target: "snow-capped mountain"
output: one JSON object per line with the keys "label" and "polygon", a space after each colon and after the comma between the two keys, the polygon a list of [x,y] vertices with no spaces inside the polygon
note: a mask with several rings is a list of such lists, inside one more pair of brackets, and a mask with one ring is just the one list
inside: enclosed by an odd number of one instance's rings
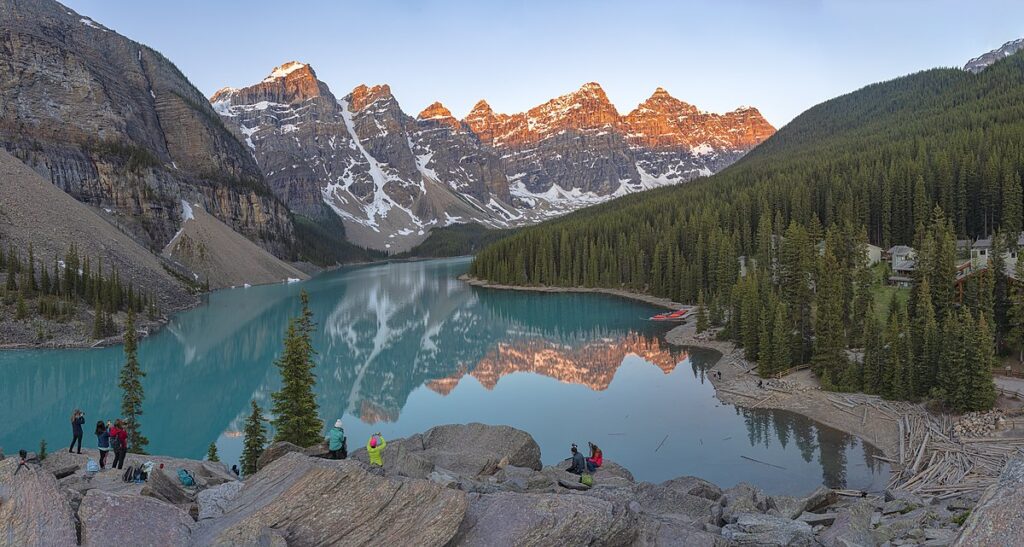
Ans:
{"label": "snow-capped mountain", "polygon": [[1006,43],[999,48],[972,59],[967,62],[963,68],[963,70],[974,73],[980,72],[997,61],[1014,54],[1024,48],[1024,38],[1020,38]]}
{"label": "snow-capped mountain", "polygon": [[242,89],[224,88],[210,99],[216,111],[251,150],[272,189],[295,211],[314,218],[329,211],[342,217],[348,238],[359,245],[392,251],[406,250],[425,238],[431,228],[462,222],[476,222],[498,228],[529,224],[636,191],[687,181],[722,169],[775,132],[755,108],[745,107],[723,115],[703,112],[658,88],[650,99],[622,117],[596,82],[519,114],[498,114],[483,100],[461,121],[438,101],[414,118],[404,113],[387,85],[359,86],[339,100],[309,65],[293,61],[277,67],[263,81]]}

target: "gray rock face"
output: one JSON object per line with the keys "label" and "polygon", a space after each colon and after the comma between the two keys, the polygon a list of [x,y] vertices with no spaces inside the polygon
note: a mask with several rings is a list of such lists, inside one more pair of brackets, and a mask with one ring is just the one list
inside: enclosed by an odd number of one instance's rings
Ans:
{"label": "gray rock face", "polygon": [[819,538],[820,542],[827,547],[851,547],[863,545],[872,545],[876,543],[875,537],[872,531],[871,519],[875,508],[868,502],[859,502],[837,516],[830,528],[823,532]]}
{"label": "gray rock face", "polygon": [[14,458],[0,460],[0,543],[7,545],[38,545],[71,546],[76,545],[76,536],[72,510],[67,499],[62,493],[53,474],[32,463],[18,471],[18,460]]}
{"label": "gray rock face", "polygon": [[749,513],[765,513],[774,508],[774,502],[763,490],[747,483],[741,483],[723,492],[723,500],[724,508],[722,518],[725,523],[734,523],[740,514]]}
{"label": "gray rock face", "polygon": [[288,442],[280,441],[271,444],[263,451],[257,460],[257,470],[259,470],[287,454],[292,452],[303,453],[303,448]]}
{"label": "gray rock face", "polygon": [[191,499],[182,488],[177,477],[171,478],[162,470],[155,469],[149,475],[145,485],[141,491],[141,495],[151,497],[173,505],[181,505],[191,503]]}
{"label": "gray rock face", "polygon": [[465,513],[466,503],[464,494],[429,482],[377,477],[369,473],[361,463],[350,460],[335,461],[312,458],[296,453],[288,453],[246,480],[241,490],[228,501],[220,517],[199,521],[195,541],[201,544],[250,544],[267,533],[263,529],[272,528],[291,545],[365,544],[396,545],[444,545],[453,537]]}
{"label": "gray rock face", "polygon": [[1024,521],[1021,517],[1021,509],[1024,505],[1024,458],[1018,457],[1009,461],[1004,468],[997,482],[986,490],[965,523],[955,542],[955,546],[1012,545],[1024,544]]}
{"label": "gray rock face", "polygon": [[94,489],[85,496],[81,503],[78,514],[81,525],[81,545],[103,547],[130,543],[141,546],[186,546],[191,544],[193,521],[184,511],[172,505],[150,497],[114,494]]}
{"label": "gray rock face", "polygon": [[627,507],[586,495],[552,495],[504,492],[484,495],[473,494],[469,496],[469,508],[452,545],[478,546],[577,545],[630,545],[637,539],[639,519],[636,514]]}
{"label": "gray rock face", "polygon": [[1022,49],[1024,49],[1024,38],[1010,41],[1004,44],[999,48],[972,59],[967,62],[962,70],[973,73],[980,73],[997,61],[1015,54]]}
{"label": "gray rock face", "polygon": [[0,4],[0,120],[0,146],[80,201],[112,210],[119,225],[148,248],[162,248],[176,232],[182,219],[181,198],[202,202],[204,208],[237,231],[283,255],[293,230],[287,209],[271,194],[253,157],[225,127],[203,96],[171,62],[154,50],[130,40],[51,0],[32,1],[3,0]]}
{"label": "gray rock face", "polygon": [[[477,423],[439,426],[408,438],[389,441],[383,456],[385,469],[388,474],[418,478],[427,478],[436,468],[467,478],[493,475],[503,466],[508,465],[541,470],[540,447],[528,433],[506,426],[490,426]],[[368,461],[364,447],[352,453],[351,458],[364,462]]]}
{"label": "gray rock face", "polygon": [[196,499],[199,509],[198,520],[203,520],[218,517],[222,515],[230,502],[238,493],[244,484],[240,481],[234,481],[203,490],[198,493]]}
{"label": "gray rock face", "polygon": [[741,546],[812,546],[816,544],[811,526],[806,523],[769,515],[746,513],[737,514],[736,522],[725,526],[722,530],[722,537],[730,541],[730,544]]}

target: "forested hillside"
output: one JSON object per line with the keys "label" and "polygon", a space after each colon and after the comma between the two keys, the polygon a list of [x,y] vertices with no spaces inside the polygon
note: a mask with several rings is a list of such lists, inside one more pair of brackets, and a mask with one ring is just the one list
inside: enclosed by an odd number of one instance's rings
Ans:
{"label": "forested hillside", "polygon": [[[479,252],[470,274],[499,283],[625,287],[685,302],[705,301],[711,322],[725,325],[725,335],[735,339],[769,372],[812,361],[832,387],[878,392],[898,399],[934,395],[962,410],[991,405],[992,340],[1015,330],[1008,317],[1011,296],[1004,275],[978,276],[968,282],[970,306],[955,307],[955,239],[1021,231],[1024,207],[1020,175],[1024,162],[1024,57],[1017,54],[976,75],[951,68],[930,70],[864,88],[809,109],[731,168],[698,183],[636,195],[525,230]],[[865,270],[858,249],[869,241],[884,248],[894,244],[912,244],[920,254],[909,306],[894,300],[890,310],[875,312],[866,294],[875,282]],[[848,361],[845,348],[870,347],[880,343],[865,359],[855,366]],[[959,337],[958,355],[945,355],[937,339]],[[747,257],[747,276],[740,276],[740,257]],[[761,355],[758,348],[775,349],[776,355]],[[1016,245],[1016,237],[1009,237],[1004,245]],[[881,325],[872,318],[889,316]]]}

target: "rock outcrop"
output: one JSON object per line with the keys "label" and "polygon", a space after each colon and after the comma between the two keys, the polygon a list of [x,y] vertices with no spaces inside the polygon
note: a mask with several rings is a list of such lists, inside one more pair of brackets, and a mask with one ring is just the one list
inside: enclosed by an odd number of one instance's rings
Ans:
{"label": "rock outcrop", "polygon": [[1022,521],[1022,507],[1024,507],[1024,458],[1016,458],[1008,462],[996,483],[987,489],[966,521],[954,545],[961,546],[1009,545],[1024,543],[1024,521]]}
{"label": "rock outcrop", "polygon": [[85,496],[78,511],[81,530],[81,546],[106,547],[112,545],[179,546],[184,547],[192,545],[191,536],[194,522],[188,514],[171,504],[147,496],[116,494],[94,489]]}
{"label": "rock outcrop", "polygon": [[[593,474],[594,486],[579,485],[579,477],[564,471],[566,463],[540,468],[540,453],[529,434],[507,427],[473,424],[443,426],[387,444],[383,460],[389,463],[382,475],[357,459],[334,461],[311,455],[319,451],[278,442],[266,451],[263,468],[243,481],[234,480],[219,464],[146,456],[168,468],[191,468],[198,484],[183,491],[169,474],[156,471],[145,485],[121,482],[117,471],[89,475],[81,468],[89,454],[54,455],[43,466],[32,464],[13,477],[16,460],[0,460],[0,543],[74,545],[77,521],[83,545],[272,545],[375,544],[459,546],[494,545],[789,546],[950,545],[964,511],[974,509],[956,545],[1018,545],[1024,537],[1020,510],[1024,460],[1015,460],[976,506],[969,498],[939,500],[901,491],[886,492],[885,496],[840,497],[825,487],[802,497],[772,496],[747,483],[724,489],[696,477],[681,477],[658,484],[636,483],[629,471],[609,460]],[[55,475],[80,466],[58,482]]]}
{"label": "rock outcrop", "polygon": [[[529,434],[508,426],[492,426],[476,423],[437,426],[424,433],[388,442],[388,456],[384,459],[385,469],[392,474],[422,479],[429,477],[432,472],[439,470],[454,476],[473,478],[493,475],[503,467],[511,466],[538,471],[542,468],[539,445]],[[364,447],[352,453],[352,458],[363,461],[368,461]]]}
{"label": "rock outcrop", "polygon": [[1015,54],[1022,49],[1024,49],[1024,38],[1008,41],[1000,47],[968,61],[962,69],[972,73],[979,73],[997,61]]}
{"label": "rock outcrop", "polygon": [[466,512],[466,499],[463,493],[425,481],[414,481],[397,478],[382,478],[369,473],[362,463],[350,460],[335,461],[312,458],[296,453],[287,453],[253,476],[226,505],[221,517],[200,522],[195,539],[200,544],[250,544],[263,534],[266,527],[275,530],[291,545],[377,544],[384,545],[445,545],[455,534]]}
{"label": "rock outcrop", "polygon": [[181,200],[197,201],[228,226],[282,256],[287,255],[292,237],[292,225],[287,208],[266,188],[261,171],[250,153],[224,125],[205,98],[172,63],[157,51],[131,40],[52,0],[1,0],[0,5],[0,146],[81,202],[110,211],[112,221],[150,249],[162,249],[177,230],[182,217]]}
{"label": "rock outcrop", "polygon": [[18,460],[9,458],[0,461],[0,543],[7,545],[32,545],[73,546],[77,544],[75,527],[72,510],[68,499],[63,495],[53,474],[37,465],[31,464],[19,470]]}

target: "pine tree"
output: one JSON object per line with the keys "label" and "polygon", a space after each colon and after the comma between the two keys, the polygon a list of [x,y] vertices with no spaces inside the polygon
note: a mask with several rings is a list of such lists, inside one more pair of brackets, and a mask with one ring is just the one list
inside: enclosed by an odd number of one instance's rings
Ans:
{"label": "pine tree", "polygon": [[923,279],[918,287],[914,318],[911,323],[911,330],[910,334],[914,360],[913,373],[914,395],[919,397],[927,395],[933,386],[937,373],[938,353],[941,349],[939,338],[938,325],[932,305],[930,286],[927,279]]}
{"label": "pine tree", "polygon": [[978,317],[972,338],[972,346],[969,350],[968,370],[964,372],[968,387],[965,391],[965,397],[963,401],[961,410],[979,411],[990,409],[996,400],[996,392],[992,370],[995,363],[994,342],[991,330],[986,316],[982,315]]}
{"label": "pine tree", "polygon": [[1018,285],[1015,285],[1011,292],[1010,304],[1008,312],[1008,330],[1006,336],[1006,340],[1009,345],[1017,351],[1019,362],[1024,363],[1024,289]]}
{"label": "pine tree", "polygon": [[267,441],[262,410],[254,399],[251,402],[252,412],[245,422],[243,448],[240,463],[242,472],[245,476],[249,476],[257,471],[257,462],[264,449]]}
{"label": "pine tree", "polygon": [[215,442],[211,442],[209,445],[207,455],[207,460],[211,462],[219,462],[220,460],[218,454],[217,447]]}
{"label": "pine tree", "polygon": [[791,359],[791,355],[789,344],[789,337],[791,326],[790,320],[786,314],[786,308],[780,303],[775,306],[775,315],[773,319],[773,324],[771,350],[769,365],[769,370],[775,373],[782,372],[790,367]]}
{"label": "pine tree", "polygon": [[284,342],[284,350],[276,363],[282,377],[282,389],[272,394],[275,434],[274,441],[285,441],[305,447],[319,443],[323,425],[318,415],[318,407],[313,390],[316,382],[314,355],[311,338],[314,326],[308,304],[308,295],[303,291],[301,297],[303,308],[301,315],[290,320]]}
{"label": "pine tree", "polygon": [[141,380],[146,374],[142,371],[137,358],[137,339],[134,312],[129,311],[124,338],[124,348],[125,362],[120,373],[120,386],[123,391],[121,410],[128,438],[129,448],[132,453],[144,454],[148,439],[142,435],[139,417],[143,414],[142,405],[144,398],[144,393]]}
{"label": "pine tree", "polygon": [[696,314],[696,333],[700,334],[708,330],[710,326],[703,289],[701,289],[698,294],[698,298]]}
{"label": "pine tree", "polygon": [[846,376],[847,359],[845,354],[846,342],[843,315],[843,296],[841,282],[841,269],[831,249],[826,248],[818,278],[817,310],[815,316],[815,332],[813,362],[818,373],[827,383],[839,387]]}

